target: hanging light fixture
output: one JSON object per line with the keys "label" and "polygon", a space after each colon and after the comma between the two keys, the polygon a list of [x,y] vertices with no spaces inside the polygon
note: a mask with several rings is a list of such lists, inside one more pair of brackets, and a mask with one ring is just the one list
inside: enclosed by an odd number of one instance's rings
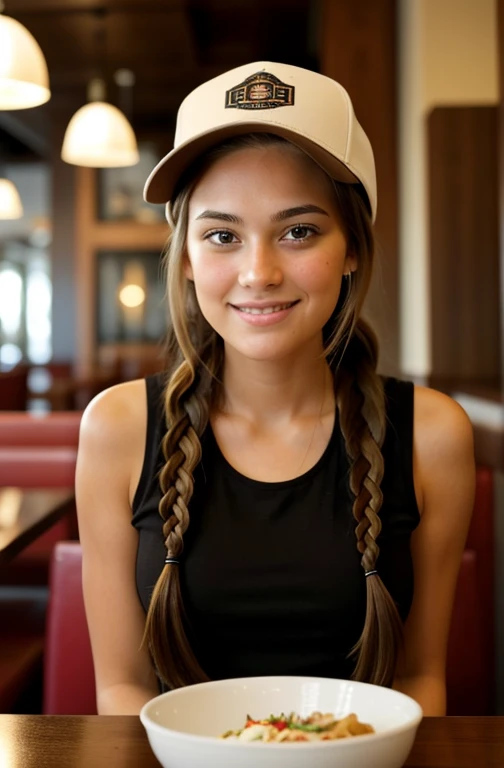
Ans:
{"label": "hanging light fixture", "polygon": [[48,101],[50,97],[48,70],[44,56],[36,40],[26,28],[15,19],[3,15],[4,3],[0,0],[0,110],[11,110],[35,107]]}
{"label": "hanging light fixture", "polygon": [[135,135],[132,127],[123,113],[116,107],[105,101],[105,85],[103,80],[97,78],[90,81],[88,88],[89,103],[79,109],[72,117],[65,132],[61,155],[64,161],[71,164],[99,168],[131,166],[139,162],[139,154]]}
{"label": "hanging light fixture", "polygon": [[[89,103],[79,109],[70,120],[64,137],[61,155],[64,161],[71,164],[99,168],[121,167],[134,165],[139,162],[139,154],[135,135],[132,126],[122,111],[106,101],[106,88],[103,76],[92,78],[88,85],[87,97]],[[97,69],[102,75],[105,71],[106,49],[106,33],[105,18],[107,13],[105,8],[98,8],[93,13],[96,20],[95,39]]]}
{"label": "hanging light fixture", "polygon": [[20,197],[17,189],[11,181],[5,178],[0,178],[0,220],[8,220],[20,218],[23,216],[23,209]]}

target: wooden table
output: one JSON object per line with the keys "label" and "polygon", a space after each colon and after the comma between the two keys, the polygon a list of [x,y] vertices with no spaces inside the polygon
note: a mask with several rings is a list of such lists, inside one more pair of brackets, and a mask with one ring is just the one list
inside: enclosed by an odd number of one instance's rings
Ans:
{"label": "wooden table", "polygon": [[52,489],[48,488],[36,490],[15,488],[0,488],[0,562],[5,562],[11,559],[41,534],[74,508],[74,489]]}
{"label": "wooden table", "polygon": [[[0,715],[0,765],[10,768],[127,768],[159,768],[159,764],[151,751],[144,729],[137,717],[8,715]],[[502,768],[504,764],[504,717],[467,717],[463,718],[426,718],[420,726],[416,741],[405,768]],[[362,768],[374,768],[371,764]]]}

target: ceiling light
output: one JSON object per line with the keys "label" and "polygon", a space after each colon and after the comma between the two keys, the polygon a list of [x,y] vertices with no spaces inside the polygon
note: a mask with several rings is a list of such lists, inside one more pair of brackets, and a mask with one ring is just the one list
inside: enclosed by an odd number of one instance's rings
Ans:
{"label": "ceiling light", "polygon": [[0,110],[12,110],[30,108],[43,104],[49,100],[50,95],[48,70],[44,56],[36,40],[26,28],[16,20],[1,14],[3,5],[0,1]]}
{"label": "ceiling light", "polygon": [[20,197],[16,187],[10,180],[1,177],[0,182],[0,220],[4,220],[21,218],[23,215],[23,209]]}
{"label": "ceiling light", "polygon": [[90,82],[88,90],[89,103],[79,109],[70,120],[64,138],[61,155],[64,161],[71,164],[99,168],[131,166],[139,162],[139,154],[135,135],[131,125],[123,113],[116,107],[104,101],[105,87],[103,80],[95,79]]}

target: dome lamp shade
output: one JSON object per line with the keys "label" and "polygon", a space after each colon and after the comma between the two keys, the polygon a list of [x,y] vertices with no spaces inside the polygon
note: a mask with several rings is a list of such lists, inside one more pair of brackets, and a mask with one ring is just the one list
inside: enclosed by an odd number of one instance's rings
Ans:
{"label": "dome lamp shade", "polygon": [[38,106],[47,102],[50,98],[49,78],[47,65],[41,49],[34,37],[25,27],[16,20],[0,13],[0,110],[13,110],[24,109]]}

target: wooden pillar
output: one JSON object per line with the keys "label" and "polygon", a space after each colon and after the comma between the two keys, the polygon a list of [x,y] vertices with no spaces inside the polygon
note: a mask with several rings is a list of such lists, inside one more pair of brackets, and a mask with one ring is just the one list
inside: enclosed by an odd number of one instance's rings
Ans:
{"label": "wooden pillar", "polygon": [[497,136],[497,109],[494,105],[434,108],[428,120],[429,193],[432,361],[431,385],[449,391],[474,391],[484,396],[494,397],[500,390],[501,348],[499,310],[499,257],[498,170],[496,166]]}
{"label": "wooden pillar", "polygon": [[399,326],[398,248],[398,159],[396,76],[396,0],[324,0],[322,7],[320,55],[321,72],[341,83],[349,92],[358,119],[370,139],[375,155],[378,184],[378,211],[376,231],[378,249],[375,273],[366,307],[367,312],[380,339],[380,370],[392,374],[399,372]]}

